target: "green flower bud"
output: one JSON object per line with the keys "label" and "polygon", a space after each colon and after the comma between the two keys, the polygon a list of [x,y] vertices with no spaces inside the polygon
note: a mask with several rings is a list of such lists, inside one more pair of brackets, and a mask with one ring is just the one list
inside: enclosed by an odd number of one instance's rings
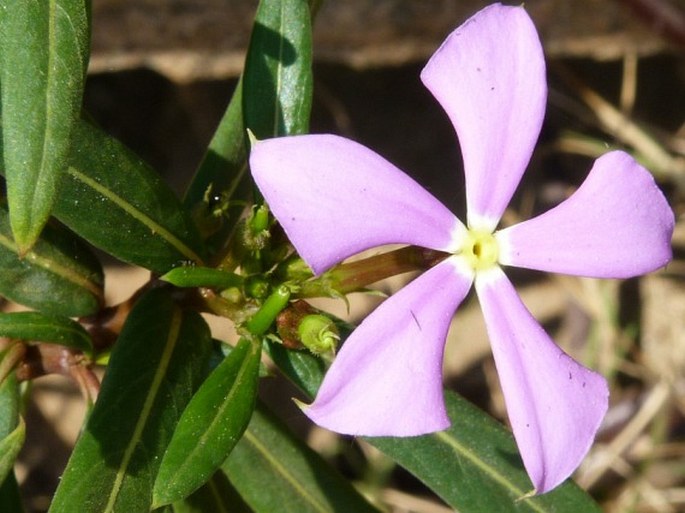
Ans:
{"label": "green flower bud", "polygon": [[245,281],[245,294],[249,297],[257,299],[262,299],[266,298],[270,291],[270,285],[268,281],[261,276],[249,276]]}
{"label": "green flower bud", "polygon": [[299,282],[307,280],[313,276],[311,269],[299,256],[293,256],[280,263],[276,271],[276,274],[285,281],[292,281]]}
{"label": "green flower bud", "polygon": [[331,319],[321,314],[312,314],[304,317],[298,325],[298,334],[302,344],[315,354],[330,354],[334,352],[340,339],[339,333],[337,327]]}

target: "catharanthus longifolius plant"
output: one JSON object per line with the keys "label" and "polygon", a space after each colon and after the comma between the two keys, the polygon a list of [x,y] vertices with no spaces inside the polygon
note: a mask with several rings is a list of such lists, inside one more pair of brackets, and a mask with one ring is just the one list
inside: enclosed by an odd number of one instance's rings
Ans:
{"label": "catharanthus longifolius plant", "polygon": [[317,275],[360,251],[390,243],[408,244],[448,253],[446,257],[381,304],[349,337],[332,364],[313,403],[303,410],[316,423],[338,433],[373,436],[411,436],[442,430],[451,424],[444,407],[441,374],[444,345],[451,317],[473,284],[483,311],[512,429],[536,493],[548,492],[567,478],[577,467],[589,449],[608,406],[608,388],[604,378],[566,355],[531,316],[503,270],[509,266],[598,278],[626,278],[657,270],[671,260],[670,242],[674,224],[673,214],[649,172],[623,151],[611,151],[596,160],[585,182],[563,203],[537,217],[500,229],[500,220],[531,157],[544,117],[547,95],[545,60],[537,32],[524,8],[495,5],[483,9],[449,35],[424,68],[420,78],[446,112],[455,129],[463,154],[468,215],[465,224],[415,181],[367,147],[334,135],[305,135],[264,140],[254,143],[249,160],[253,176],[273,213],[301,256]]}

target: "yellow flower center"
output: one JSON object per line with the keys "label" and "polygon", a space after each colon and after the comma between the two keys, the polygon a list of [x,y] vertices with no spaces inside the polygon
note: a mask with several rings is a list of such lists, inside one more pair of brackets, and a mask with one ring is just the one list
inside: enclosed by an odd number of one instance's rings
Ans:
{"label": "yellow flower center", "polygon": [[490,268],[497,264],[499,255],[498,243],[492,233],[486,231],[470,229],[465,240],[461,250],[461,254],[466,260],[469,265],[476,271]]}

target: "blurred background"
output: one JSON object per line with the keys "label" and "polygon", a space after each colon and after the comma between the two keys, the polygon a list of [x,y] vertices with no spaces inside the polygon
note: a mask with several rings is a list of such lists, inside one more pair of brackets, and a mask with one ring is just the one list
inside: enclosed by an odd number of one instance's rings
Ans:
{"label": "blurred background", "polygon": [[[674,261],[665,269],[639,279],[622,281],[580,279],[525,272],[510,273],[528,307],[566,351],[606,375],[612,386],[611,407],[596,444],[575,478],[610,512],[685,512],[685,193],[685,0],[527,0],[524,5],[537,25],[547,56],[550,91],[547,116],[536,154],[503,222],[508,224],[546,210],[568,196],[586,176],[594,158],[611,147],[620,147],[640,158],[653,173],[675,210]],[[188,182],[226,106],[241,71],[257,0],[94,0],[92,55],[84,106],[98,123],[148,160],[179,193]],[[419,71],[448,33],[489,2],[474,0],[349,0],[323,2],[314,29],[315,70],[312,132],[334,132],[362,142],[410,173],[463,218],[464,203],[459,146],[445,114],[419,81]],[[45,511],[82,422],[83,408],[78,390],[63,379],[42,378],[36,382],[27,425],[27,440],[18,472],[28,511]],[[392,469],[383,456],[362,445],[353,447],[328,433],[306,427],[298,411],[288,409],[293,391],[265,382],[264,396],[285,409],[285,415],[322,453],[339,462],[343,471],[380,496],[392,512],[449,512],[412,477]],[[471,297],[459,310],[447,344],[445,383],[503,421],[507,421],[477,301]],[[109,303],[123,300],[148,278],[147,272],[110,263],[107,286]],[[379,300],[354,296],[351,317],[356,320]],[[388,292],[406,281],[405,277],[378,286]]]}

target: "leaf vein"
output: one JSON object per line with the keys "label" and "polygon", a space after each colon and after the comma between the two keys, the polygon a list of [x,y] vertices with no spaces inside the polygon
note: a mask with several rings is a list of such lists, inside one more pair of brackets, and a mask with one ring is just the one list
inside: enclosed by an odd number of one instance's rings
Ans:
{"label": "leaf vein", "polygon": [[324,513],[329,513],[329,509],[312,495],[299,483],[297,479],[287,472],[286,468],[274,457],[272,457],[267,448],[263,445],[255,434],[249,429],[245,432],[244,437],[262,456],[266,460],[268,464],[272,466],[276,472],[282,476],[304,500],[310,502],[317,511]]}
{"label": "leaf vein", "polygon": [[134,431],[128,444],[125,449],[123,458],[117,470],[115,478],[104,513],[112,512],[122,485],[129,464],[141,438],[168,367],[179,336],[182,318],[181,311],[175,307],[171,320],[168,334],[164,349],[161,356],[160,363],[156,370],[142,409],[135,426]]}
{"label": "leaf vein", "polygon": [[84,184],[97,192],[120,208],[131,217],[150,229],[152,233],[157,234],[168,242],[184,256],[198,264],[202,264],[202,259],[188,246],[168,230],[144,213],[118,195],[95,180],[91,178],[74,168],[70,166],[68,173]]}
{"label": "leaf vein", "polygon": [[[30,250],[23,258],[28,260],[33,264],[61,277],[75,284],[88,290],[97,298],[101,298],[102,294],[98,285],[94,283],[86,277],[80,274],[73,269],[60,264],[53,260],[41,256]],[[19,251],[18,246],[11,240],[4,235],[0,235],[0,244],[18,255]]]}
{"label": "leaf vein", "polygon": [[[518,500],[526,496],[527,492],[515,485],[493,467],[485,463],[474,454],[448,434],[443,432],[439,432],[434,434],[436,438],[442,441],[452,448],[455,452],[466,458],[505,489],[509,490]],[[536,503],[526,500],[524,503],[533,511],[540,513],[544,513],[547,511]]]}

